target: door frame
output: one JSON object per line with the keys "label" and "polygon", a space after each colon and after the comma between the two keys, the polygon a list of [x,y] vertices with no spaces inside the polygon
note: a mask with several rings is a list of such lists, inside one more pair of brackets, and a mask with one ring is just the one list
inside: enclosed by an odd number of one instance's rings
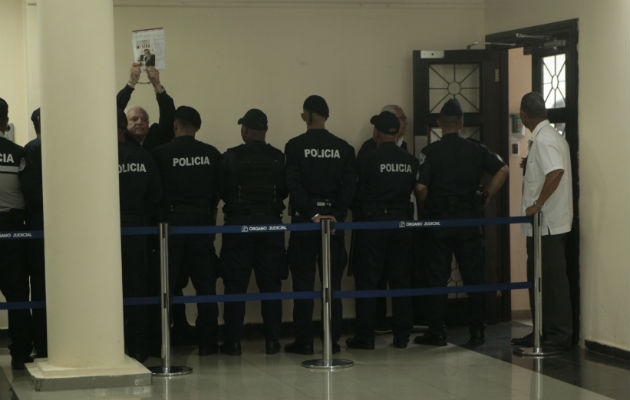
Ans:
{"label": "door frame", "polygon": [[[567,92],[565,100],[566,104],[565,108],[561,110],[550,110],[548,114],[551,123],[562,120],[567,123],[565,136],[570,148],[572,172],[573,206],[574,213],[572,230],[569,235],[567,246],[567,273],[570,285],[572,306],[573,306],[574,342],[579,339],[580,323],[580,296],[579,275],[580,267],[579,262],[580,248],[579,239],[580,235],[579,212],[579,168],[578,161],[579,145],[578,100],[579,78],[577,45],[578,41],[578,18],[563,21],[489,34],[485,38],[486,42],[505,43],[514,43],[532,53],[532,90],[540,90],[536,87],[541,85],[536,67],[540,67],[541,54],[533,49],[540,46],[541,41],[537,40],[517,38],[517,33],[529,35],[548,36],[566,41],[565,48],[566,59],[565,63]],[[508,128],[508,112],[505,110],[505,132]]]}

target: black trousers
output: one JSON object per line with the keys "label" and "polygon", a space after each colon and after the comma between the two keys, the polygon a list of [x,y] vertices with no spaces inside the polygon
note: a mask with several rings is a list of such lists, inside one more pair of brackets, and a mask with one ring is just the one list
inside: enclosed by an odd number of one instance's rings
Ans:
{"label": "black trousers", "polygon": [[[26,245],[27,251],[27,269],[30,279],[31,301],[45,301],[45,266],[44,239],[30,239]],[[36,353],[41,356],[47,356],[47,339],[46,308],[32,309],[33,344]],[[27,225],[29,230],[43,230],[43,214],[27,214]]]}
{"label": "black trousers", "polygon": [[[191,279],[197,295],[216,295],[216,286],[218,262],[214,245],[214,235],[171,235],[169,239],[169,252],[170,282],[180,282],[181,274],[187,274]],[[216,303],[197,303],[198,314],[196,321],[196,327],[200,346],[215,345],[217,341],[217,324],[218,308]],[[168,222],[175,226],[211,225],[215,223],[209,215],[201,213],[171,213],[168,217]],[[171,292],[173,293],[176,285],[171,285]]]}
{"label": "black trousers", "polygon": [[[410,260],[413,235],[412,231],[402,230],[367,230],[357,232],[358,256],[358,262],[354,266],[355,285],[357,290],[372,290],[381,289],[382,276],[391,289],[404,289],[410,287],[411,279],[411,265]],[[374,330],[379,316],[376,312],[377,302],[375,298],[356,299],[357,334],[363,341],[374,342]],[[413,324],[412,299],[408,297],[394,297],[392,301],[392,325],[394,336],[403,340],[408,340]]]}
{"label": "black trousers", "polygon": [[[445,287],[451,275],[451,266],[453,254],[457,262],[462,278],[465,285],[484,284],[482,238],[479,227],[464,228],[441,228],[431,229],[428,238],[428,263],[425,270],[428,287]],[[444,324],[447,305],[447,295],[437,295],[435,296],[427,296],[425,312],[431,333],[442,336],[446,334]],[[468,293],[468,307],[469,325],[471,330],[482,330],[485,326],[485,293]]]}
{"label": "black trousers", "polygon": [[[122,266],[123,284],[123,294],[125,298],[144,297],[149,295],[149,269],[147,249],[147,240],[145,236],[122,236],[121,241]],[[126,347],[129,354],[148,352],[148,307],[141,305],[129,305],[124,307],[124,331]],[[123,223],[123,226],[139,226],[144,222],[140,219],[135,223]]]}
{"label": "black trousers", "polygon": [[[570,345],[572,341],[573,326],[572,311],[567,273],[566,252],[566,243],[568,234],[542,236],[542,288],[543,310],[543,334],[545,343],[563,346]],[[527,237],[527,270],[529,283],[534,281],[534,260],[533,237]],[[534,289],[529,288],[531,310],[534,311]]]}
{"label": "black trousers", "polygon": [[[224,234],[221,255],[221,269],[226,294],[243,294],[247,292],[251,271],[255,271],[255,279],[260,292],[279,292],[281,288],[281,282],[288,275],[284,245],[284,232],[274,232],[272,233],[235,234]],[[225,302],[224,306],[225,338],[226,342],[237,342],[241,340],[242,336],[245,307],[245,302]],[[262,315],[264,324],[264,333],[266,340],[278,340],[280,334],[282,305],[280,300],[270,300],[261,302]],[[226,225],[253,224],[280,224],[281,220],[277,217],[265,218],[231,217],[226,221]]]}
{"label": "black trousers", "polygon": [[[25,254],[27,243],[23,240],[0,240],[0,290],[8,302],[26,302],[29,298],[29,285]],[[10,349],[11,356],[16,359],[22,360],[32,352],[32,324],[30,310],[26,309],[8,311],[9,335],[11,340]],[[0,212],[0,230],[12,231],[25,229],[24,220],[24,213],[20,211]]]}
{"label": "black trousers", "polygon": [[[321,234],[318,230],[311,232],[291,232],[288,251],[288,260],[292,278],[293,291],[310,291],[314,290],[316,268],[318,264],[320,280],[322,275],[321,266]],[[313,300],[294,300],[293,318],[295,328],[296,342],[303,344],[310,344],[313,340],[313,326],[312,322],[313,312]],[[347,259],[347,254],[344,242],[344,232],[337,231],[331,238],[331,287],[334,292],[340,290],[343,273]],[[341,336],[342,322],[342,307],[340,299],[334,299],[332,303],[331,328],[332,340],[336,343]]]}

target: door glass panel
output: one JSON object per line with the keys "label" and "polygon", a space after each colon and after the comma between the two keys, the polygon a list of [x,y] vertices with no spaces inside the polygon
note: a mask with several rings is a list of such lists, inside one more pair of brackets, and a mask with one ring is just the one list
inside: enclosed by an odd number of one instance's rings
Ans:
{"label": "door glass panel", "polygon": [[565,54],[559,54],[542,58],[543,80],[543,96],[545,100],[546,108],[550,109],[559,108],[564,108],[566,105],[566,58]]}
{"label": "door glass panel", "polygon": [[480,112],[481,105],[480,98],[480,68],[478,64],[431,64],[429,67],[429,101],[431,113],[438,113],[444,104],[451,98],[455,98],[460,102],[462,109],[465,113],[476,113]]}

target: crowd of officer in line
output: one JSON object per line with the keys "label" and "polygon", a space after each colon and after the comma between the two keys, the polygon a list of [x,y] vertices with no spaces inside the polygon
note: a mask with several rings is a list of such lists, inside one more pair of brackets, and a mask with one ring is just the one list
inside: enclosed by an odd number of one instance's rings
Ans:
{"label": "crowd of officer in line", "polygon": [[[283,152],[266,143],[267,117],[260,109],[249,109],[238,122],[244,143],[221,154],[216,148],[195,138],[203,122],[194,107],[176,106],[159,81],[159,72],[151,66],[145,69],[155,91],[160,113],[158,122],[150,125],[148,113],[141,107],[126,107],[142,72],[136,64],[131,69],[130,80],[117,95],[121,226],[136,226],[165,221],[179,226],[215,225],[218,202],[224,200],[225,225],[280,224],[287,196],[292,223],[345,220],[350,209],[357,221],[408,220],[415,217],[410,200],[414,194],[421,218],[476,218],[505,181],[508,171],[502,159],[479,143],[457,135],[463,126],[463,111],[455,98],[444,103],[438,120],[444,138],[426,147],[418,159],[408,153],[402,135],[407,120],[402,109],[391,105],[370,119],[374,136],[364,143],[357,157],[352,146],[326,129],[329,109],[325,99],[314,94],[305,99],[301,116],[307,131],[289,140]],[[291,232],[286,252],[283,232],[224,234],[219,258],[216,253],[213,235],[172,235],[169,254],[172,289],[178,295],[190,279],[198,295],[215,295],[217,278],[222,277],[226,293],[246,293],[252,269],[260,292],[278,292],[291,271],[293,291],[312,291],[321,261],[321,238],[319,232]],[[40,123],[38,109],[31,116],[38,136],[23,148],[0,137],[0,230],[43,229]],[[366,230],[353,233],[352,270],[357,290],[410,288],[412,280],[414,238],[412,230]],[[465,284],[483,284],[482,234],[479,227],[432,229],[426,239],[425,285],[438,287],[446,285],[451,273],[451,260],[455,254]],[[43,240],[0,241],[0,288],[8,301],[28,300],[30,283],[32,300],[45,300]],[[245,307],[244,302],[227,302],[224,309],[224,341],[219,345],[216,303],[197,304],[196,333],[200,356],[216,353],[240,355]],[[157,239],[140,236],[122,236],[123,289],[125,298],[157,294]],[[12,366],[19,369],[34,356],[46,357],[46,319],[44,310],[13,310],[9,312]],[[159,319],[144,306],[125,306],[125,351],[142,362],[159,348]],[[313,354],[313,300],[294,300],[293,319],[295,340],[284,347],[286,353]],[[377,299],[356,299],[356,334],[345,342],[349,348],[374,349]],[[430,330],[414,339],[415,344],[446,346],[445,316],[446,295],[428,297],[425,311]],[[413,323],[411,298],[398,297],[392,300],[393,347],[407,348]],[[280,352],[281,300],[262,301],[266,354]],[[331,240],[331,289],[339,290],[348,259],[343,232],[335,231]],[[469,295],[470,346],[484,342],[484,295]],[[332,351],[340,351],[342,312],[340,299],[332,304]],[[2,100],[0,104],[0,120],[6,127],[9,106]],[[482,174],[491,175],[489,183],[479,191]],[[182,310],[173,319],[186,320]]]}

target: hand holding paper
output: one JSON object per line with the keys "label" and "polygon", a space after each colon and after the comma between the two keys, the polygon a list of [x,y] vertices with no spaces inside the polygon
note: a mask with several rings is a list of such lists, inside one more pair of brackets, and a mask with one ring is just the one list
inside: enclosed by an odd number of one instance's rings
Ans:
{"label": "hand holding paper", "polygon": [[132,87],[135,87],[139,80],[141,72],[140,66],[141,65],[133,63],[130,69],[130,76],[128,84]]}
{"label": "hand holding paper", "polygon": [[154,87],[156,93],[160,93],[165,90],[164,89],[162,85],[160,83],[159,75],[159,71],[154,67],[150,67],[152,66],[146,68],[148,78],[150,82]]}

